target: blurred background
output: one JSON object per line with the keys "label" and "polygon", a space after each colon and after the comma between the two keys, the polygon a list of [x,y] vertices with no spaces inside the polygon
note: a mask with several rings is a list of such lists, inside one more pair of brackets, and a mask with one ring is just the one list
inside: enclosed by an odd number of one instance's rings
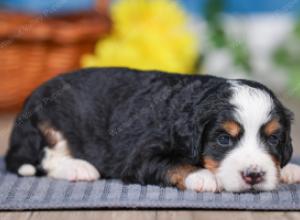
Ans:
{"label": "blurred background", "polygon": [[296,155],[300,156],[300,115],[300,0],[243,0],[239,1],[229,0],[58,0],[0,0],[0,154],[4,153],[7,148],[9,136],[15,115],[19,111],[26,96],[40,84],[58,74],[81,68],[100,66],[123,66],[142,69],[154,69],[187,74],[208,74],[231,78],[244,78],[257,80],[269,86],[295,114],[295,120],[293,128],[293,136]]}

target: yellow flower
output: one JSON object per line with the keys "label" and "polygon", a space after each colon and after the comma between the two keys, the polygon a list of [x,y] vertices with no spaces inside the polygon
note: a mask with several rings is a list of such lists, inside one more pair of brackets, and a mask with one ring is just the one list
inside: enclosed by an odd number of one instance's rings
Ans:
{"label": "yellow flower", "polygon": [[196,60],[198,56],[198,47],[197,40],[194,34],[187,29],[186,25],[187,21],[187,17],[184,12],[176,2],[171,0],[118,0],[112,7],[111,13],[114,25],[114,29],[112,34],[104,40],[100,40],[96,45],[95,54],[82,56],[82,65],[85,67],[100,66],[122,66],[141,69],[153,69],[174,72],[190,73],[193,72]]}

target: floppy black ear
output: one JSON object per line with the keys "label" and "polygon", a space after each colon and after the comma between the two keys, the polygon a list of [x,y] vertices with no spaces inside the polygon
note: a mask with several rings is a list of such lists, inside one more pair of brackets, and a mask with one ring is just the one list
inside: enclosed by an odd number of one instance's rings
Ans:
{"label": "floppy black ear", "polygon": [[286,132],[285,135],[285,142],[283,148],[281,162],[281,167],[284,167],[290,160],[292,156],[293,150],[291,134],[291,125],[294,118],[294,114],[289,110],[287,109],[284,110],[285,118]]}
{"label": "floppy black ear", "polygon": [[194,154],[198,156],[200,156],[201,153],[202,155],[203,150],[204,138],[208,121],[198,121],[198,124],[196,125],[195,126],[193,137],[193,142],[194,140],[193,146]]}
{"label": "floppy black ear", "polygon": [[197,120],[191,120],[189,121],[185,121],[182,123],[180,123],[180,126],[175,126],[172,133],[174,145],[176,145],[181,154],[188,158],[190,162],[198,163],[199,161],[202,150],[202,144],[203,136],[205,128],[205,123],[202,123]]}
{"label": "floppy black ear", "polygon": [[290,137],[287,138],[289,139],[286,143],[284,147],[283,145],[283,149],[281,163],[281,168],[285,166],[290,160],[292,156],[293,151],[292,142]]}

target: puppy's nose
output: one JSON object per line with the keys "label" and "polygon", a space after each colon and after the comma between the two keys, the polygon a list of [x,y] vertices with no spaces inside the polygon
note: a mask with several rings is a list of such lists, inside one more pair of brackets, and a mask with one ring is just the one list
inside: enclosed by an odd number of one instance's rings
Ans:
{"label": "puppy's nose", "polygon": [[249,168],[241,172],[241,175],[243,179],[246,183],[250,185],[254,185],[260,183],[264,180],[265,172],[263,171],[258,171],[257,169]]}

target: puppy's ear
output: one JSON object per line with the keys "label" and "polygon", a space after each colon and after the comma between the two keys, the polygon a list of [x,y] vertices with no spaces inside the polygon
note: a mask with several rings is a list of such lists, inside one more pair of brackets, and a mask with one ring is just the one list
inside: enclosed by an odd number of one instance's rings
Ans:
{"label": "puppy's ear", "polygon": [[290,137],[288,137],[288,140],[283,147],[282,157],[281,162],[281,168],[285,166],[290,160],[292,156],[293,151],[292,142]]}
{"label": "puppy's ear", "polygon": [[197,121],[199,122],[195,125],[194,125],[192,141],[192,151],[193,157],[199,158],[199,157],[203,150],[203,142],[207,124],[208,124],[207,121]]}
{"label": "puppy's ear", "polygon": [[281,162],[281,167],[284,167],[290,160],[292,156],[293,150],[291,134],[291,125],[293,121],[294,117],[294,115],[290,110],[286,109],[284,110],[285,120],[284,118],[285,122],[284,123],[286,128],[285,135],[285,141],[283,146]]}
{"label": "puppy's ear", "polygon": [[172,144],[174,147],[175,145],[177,150],[180,155],[184,155],[184,157],[188,157],[190,162],[195,162],[195,163],[199,162],[200,155],[202,150],[202,140],[205,127],[205,125],[203,124],[199,124],[197,120],[192,120],[190,121],[185,121],[179,124],[172,129]]}

